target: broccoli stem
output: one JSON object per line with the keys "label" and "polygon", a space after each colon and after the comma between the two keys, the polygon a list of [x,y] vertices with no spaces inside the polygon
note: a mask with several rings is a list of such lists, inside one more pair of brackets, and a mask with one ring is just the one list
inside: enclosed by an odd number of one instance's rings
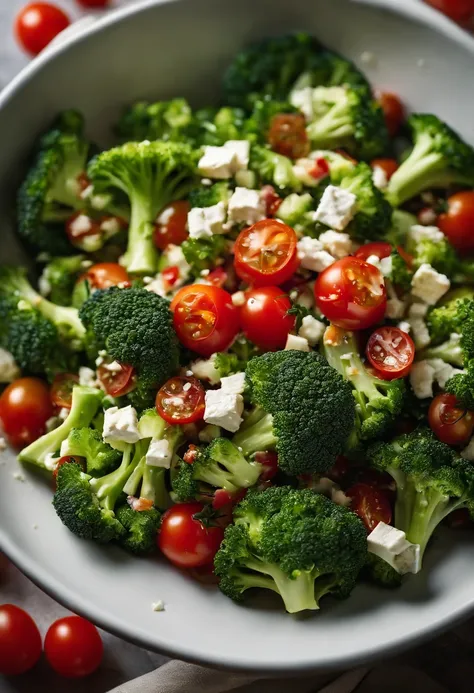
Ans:
{"label": "broccoli stem", "polygon": [[460,345],[460,335],[456,334],[452,334],[448,340],[437,346],[426,348],[417,354],[417,360],[440,358],[447,363],[457,367],[462,368],[464,364],[463,351]]}
{"label": "broccoli stem", "polygon": [[247,568],[254,571],[262,573],[271,577],[273,582],[272,584],[260,585],[271,589],[279,594],[283,600],[287,613],[295,613],[305,610],[318,610],[319,606],[315,598],[315,577],[312,572],[302,571],[294,578],[290,577],[274,564],[261,561],[255,558],[249,558],[245,562]]}
{"label": "broccoli stem", "polygon": [[412,515],[410,524],[406,533],[407,539],[412,543],[420,545],[420,560],[421,560],[427,545],[435,529],[442,520],[455,509],[463,506],[463,500],[452,501],[449,497],[436,490],[432,490],[423,493],[417,492],[415,497]]}
{"label": "broccoli stem", "polygon": [[156,273],[158,264],[158,254],[153,242],[153,226],[152,221],[155,215],[152,202],[152,198],[142,194],[135,190],[133,195],[131,207],[131,215],[127,249],[121,261],[130,274],[146,274],[153,275]]}
{"label": "broccoli stem", "polygon": [[91,479],[89,483],[99,500],[102,507],[107,510],[113,511],[116,503],[119,497],[124,491],[124,486],[140,460],[140,456],[135,452],[132,459],[132,455],[133,445],[127,444],[124,451],[121,465],[118,469],[103,477]]}
{"label": "broccoli stem", "polygon": [[277,441],[273,431],[273,418],[271,414],[261,414],[256,422],[240,430],[233,438],[233,443],[240,448],[245,457],[259,451],[266,451],[274,448]]}
{"label": "broccoli stem", "polygon": [[342,100],[334,105],[322,118],[319,118],[310,124],[307,129],[308,135],[312,143],[320,147],[330,149],[340,143],[342,139],[350,137],[353,133],[352,126],[348,117],[348,107],[347,100]]}

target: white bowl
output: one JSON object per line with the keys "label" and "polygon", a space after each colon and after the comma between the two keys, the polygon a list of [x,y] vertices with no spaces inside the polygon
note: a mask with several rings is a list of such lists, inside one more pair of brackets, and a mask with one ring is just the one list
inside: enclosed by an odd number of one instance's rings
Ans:
{"label": "white bowl", "polygon": [[[362,65],[375,85],[400,93],[410,108],[439,114],[474,142],[473,95],[469,95],[474,67],[474,42],[462,31],[420,3],[408,0],[355,3],[344,0],[238,0],[184,0],[133,5],[109,16],[66,45],[57,45],[29,66],[0,96],[0,204],[2,260],[17,261],[23,258],[9,226],[13,194],[26,155],[35,137],[59,110],[73,106],[85,112],[91,135],[105,144],[112,123],[122,105],[140,98],[165,98],[184,95],[199,106],[216,100],[223,71],[235,52],[255,38],[301,29],[315,33],[322,41],[360,63],[362,52],[374,53],[374,63]],[[346,602],[324,601],[322,611],[307,618],[294,618],[273,606],[237,606],[213,588],[202,586],[158,559],[138,560],[113,547],[104,548],[76,539],[59,521],[51,505],[51,488],[29,468],[24,468],[24,484],[13,477],[18,468],[13,454],[6,452],[0,470],[0,546],[25,573],[59,601],[112,632],[150,649],[221,667],[273,672],[295,672],[351,666],[416,644],[467,615],[474,606],[474,542],[454,532],[440,534],[429,548],[423,573],[406,581],[400,590],[393,592],[360,586]],[[161,598],[167,610],[155,614],[150,605]]]}

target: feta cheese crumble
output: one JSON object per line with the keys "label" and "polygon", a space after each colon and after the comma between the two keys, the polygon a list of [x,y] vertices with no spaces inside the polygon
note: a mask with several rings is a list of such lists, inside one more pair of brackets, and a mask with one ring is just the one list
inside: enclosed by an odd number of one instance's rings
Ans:
{"label": "feta cheese crumble", "polygon": [[165,611],[165,604],[163,600],[157,600],[159,601],[153,603],[152,606],[152,610],[155,612],[161,612]]}
{"label": "feta cheese crumble", "polygon": [[244,407],[244,401],[242,395],[229,392],[220,389],[218,390],[208,390],[205,395],[205,408],[204,419],[206,423],[213,424],[221,427],[230,432],[236,432],[239,428],[242,422],[242,415]]}
{"label": "feta cheese crumble", "polygon": [[12,382],[20,376],[20,370],[15,361],[11,353],[3,348],[0,348],[0,383],[8,383]]}
{"label": "feta cheese crumble", "polygon": [[418,399],[433,398],[433,387],[435,380],[435,369],[426,359],[413,364],[410,374],[410,383],[415,395]]}
{"label": "feta cheese crumble", "polygon": [[235,173],[239,170],[243,170],[248,168],[250,156],[250,142],[247,140],[228,140],[223,145],[224,149],[229,150],[234,155],[233,166],[233,173]]}
{"label": "feta cheese crumble", "polygon": [[208,360],[200,359],[190,364],[190,369],[195,377],[201,380],[209,381],[211,385],[218,384],[221,380],[219,371],[215,367],[215,362],[216,354],[213,354]]}
{"label": "feta cheese crumble", "polygon": [[411,284],[412,288],[412,295],[417,297],[429,305],[435,305],[450,288],[450,281],[447,276],[438,272],[430,264],[423,263],[418,269],[413,276]]}
{"label": "feta cheese crumble", "polygon": [[204,153],[198,163],[198,169],[201,175],[213,179],[227,179],[231,177],[235,171],[237,159],[235,152],[232,148],[221,146],[205,146]]}
{"label": "feta cheese crumble", "polygon": [[431,338],[425,320],[428,308],[428,304],[418,303],[413,303],[408,312],[407,322],[410,326],[412,335],[416,346],[419,349],[423,348],[429,345],[431,341]]}
{"label": "feta cheese crumble", "polygon": [[388,185],[388,178],[386,173],[383,168],[379,166],[375,166],[373,170],[373,182],[376,187],[381,190],[385,190]]}
{"label": "feta cheese crumble", "polygon": [[200,238],[210,238],[212,235],[225,233],[224,225],[226,220],[226,205],[221,201],[215,205],[203,208],[192,208],[189,212],[187,217],[189,234],[191,238],[199,239]]}
{"label": "feta cheese crumble", "polygon": [[245,372],[239,372],[232,375],[225,377],[221,378],[221,389],[225,392],[236,394],[243,394],[245,387]]}
{"label": "feta cheese crumble", "polygon": [[138,427],[137,411],[130,405],[122,408],[111,407],[105,411],[104,416],[103,438],[105,442],[112,444],[117,441],[132,444],[137,442],[140,438]]}
{"label": "feta cheese crumble", "polygon": [[240,307],[244,306],[246,301],[245,294],[243,291],[238,291],[233,294],[232,295],[232,301],[233,305],[237,307]]}
{"label": "feta cheese crumble", "polygon": [[84,214],[79,214],[69,225],[69,232],[73,238],[79,237],[86,233],[90,232],[92,228],[92,223],[90,217]]}
{"label": "feta cheese crumble", "polygon": [[259,191],[241,187],[237,187],[229,200],[228,211],[228,220],[234,223],[244,223],[251,225],[265,218],[265,207]]}
{"label": "feta cheese crumble", "polygon": [[310,347],[307,339],[303,337],[291,334],[289,334],[285,346],[285,350],[293,350],[306,352],[310,352]]}
{"label": "feta cheese crumble", "polygon": [[410,230],[409,234],[411,238],[416,244],[426,240],[432,241],[436,243],[442,241],[445,237],[441,230],[435,226],[413,225]]}
{"label": "feta cheese crumble", "polygon": [[313,347],[320,342],[326,329],[326,325],[324,323],[310,315],[308,315],[303,318],[301,326],[299,330],[298,335],[306,340],[309,345]]}
{"label": "feta cheese crumble", "polygon": [[328,251],[333,256],[338,259],[344,258],[353,252],[353,245],[349,234],[330,230],[328,230],[320,235],[318,239],[322,245],[324,250]]}
{"label": "feta cheese crumble", "polygon": [[335,258],[323,248],[322,243],[317,239],[312,238],[308,236],[303,236],[298,242],[297,246],[299,259],[303,268],[316,272],[321,272],[335,262]]}
{"label": "feta cheese crumble", "polygon": [[92,369],[88,367],[79,367],[79,383],[81,386],[94,387],[96,388],[100,386],[97,380],[96,372]]}
{"label": "feta cheese crumble", "polygon": [[5,438],[1,437],[0,438],[0,452],[6,450],[7,446],[7,442],[6,442]]}
{"label": "feta cheese crumble", "polygon": [[294,89],[290,94],[290,103],[301,111],[305,117],[307,121],[311,121],[314,115],[313,104],[313,88],[309,86],[299,89]]}
{"label": "feta cheese crumble", "polygon": [[173,452],[167,439],[152,439],[149,446],[145,459],[146,465],[160,468],[169,469],[171,465],[172,457]]}
{"label": "feta cheese crumble", "polygon": [[353,193],[338,187],[332,185],[328,185],[324,192],[319,205],[314,215],[314,220],[330,227],[338,231],[343,231],[354,217],[357,203],[357,198]]}
{"label": "feta cheese crumble", "polygon": [[407,541],[405,533],[383,522],[380,522],[369,535],[367,539],[368,545],[368,551],[376,555],[385,561],[400,574],[412,573],[417,574],[421,568],[420,551],[420,546]]}

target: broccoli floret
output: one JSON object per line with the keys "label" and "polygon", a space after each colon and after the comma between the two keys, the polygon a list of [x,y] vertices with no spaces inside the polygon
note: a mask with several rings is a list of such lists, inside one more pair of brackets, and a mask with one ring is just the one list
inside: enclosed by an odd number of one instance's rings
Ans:
{"label": "broccoli floret", "polygon": [[129,199],[131,207],[131,215],[127,251],[121,260],[130,274],[153,274],[157,271],[158,255],[153,240],[153,224],[160,211],[170,202],[184,198],[194,184],[195,156],[190,146],[180,143],[153,141],[146,141],[138,143],[131,142],[101,153],[92,160],[88,168],[88,175],[97,191],[107,191],[114,188],[123,192]]}
{"label": "broccoli floret", "polygon": [[192,111],[186,99],[172,99],[174,100],[151,103],[147,102],[138,102],[127,108],[121,117],[115,129],[116,134],[123,142],[151,140],[159,140],[175,142],[193,142],[195,134],[195,126]]}
{"label": "broccoli floret", "polygon": [[352,390],[356,408],[356,423],[350,443],[350,447],[356,447],[360,441],[372,440],[381,436],[401,412],[404,400],[405,384],[403,379],[399,379],[390,381],[382,380],[371,374],[364,365],[353,333],[331,326],[327,331],[324,337],[324,354],[328,362],[349,384]]}
{"label": "broccoli floret", "polygon": [[61,445],[68,437],[73,428],[89,427],[97,412],[102,402],[103,392],[97,389],[83,386],[74,386],[72,395],[71,409],[65,421],[57,428],[47,433],[22,450],[19,455],[19,460],[47,469],[47,457],[59,452]]}
{"label": "broccoli floret", "polygon": [[467,288],[451,290],[437,306],[432,307],[428,313],[427,318],[427,323],[429,330],[432,344],[438,345],[449,339],[452,334],[462,332],[464,323],[474,309],[474,303],[471,302],[474,297],[474,290]]}
{"label": "broccoli floret", "polygon": [[302,194],[292,193],[284,199],[279,207],[275,216],[282,221],[293,228],[304,219],[306,214],[313,208],[313,199],[310,193],[306,193]]}
{"label": "broccoli floret", "polygon": [[397,207],[425,190],[435,188],[447,188],[455,184],[466,185],[470,187],[474,186],[474,150],[455,132],[445,123],[435,116],[426,114],[414,114],[409,118],[408,122],[411,129],[414,142],[413,150],[391,178],[387,190],[388,197],[393,205]]}
{"label": "broccoli floret", "polygon": [[366,78],[351,61],[349,61],[340,55],[328,50],[321,50],[323,51],[314,52],[311,58],[308,71],[300,75],[293,87],[292,93],[307,87],[331,87],[345,85],[363,88],[370,90],[370,85]]}
{"label": "broccoli floret", "polygon": [[265,183],[274,185],[277,188],[285,195],[294,192],[300,192],[302,189],[302,182],[296,177],[291,160],[287,157],[260,146],[253,146],[251,150],[249,167],[258,177],[261,184]]}
{"label": "broccoli floret", "polygon": [[443,239],[434,241],[429,239],[424,239],[416,243],[408,243],[407,248],[408,252],[413,256],[413,265],[415,270],[423,264],[429,264],[438,271],[451,277],[460,269],[460,264],[456,252],[447,239]]}
{"label": "broccoli floret", "polygon": [[74,428],[70,432],[64,445],[61,451],[62,455],[67,455],[83,457],[86,459],[86,470],[89,475],[94,476],[103,476],[114,470],[120,463],[122,456],[120,452],[114,449],[102,440],[102,436],[97,430],[90,428]]}
{"label": "broccoli floret", "polygon": [[400,253],[396,248],[391,254],[391,268],[387,276],[387,277],[395,286],[403,291],[403,293],[407,293],[410,291],[413,274],[414,273]]}
{"label": "broccoli floret", "polygon": [[422,427],[411,433],[401,436],[387,443],[377,442],[368,450],[368,459],[371,465],[380,471],[388,472],[395,480],[397,487],[397,493],[394,518],[396,527],[405,532],[408,540],[415,544],[419,544],[421,557],[437,525],[450,513],[456,509],[466,507],[472,512],[474,508],[474,469],[471,464],[464,460],[449,446],[437,440],[430,429]]}
{"label": "broccoli floret", "polygon": [[461,346],[461,335],[457,333],[452,333],[446,341],[435,346],[430,346],[427,348],[417,352],[417,359],[440,359],[451,365],[462,368],[464,364],[464,357],[463,350]]}
{"label": "broccoli floret", "polygon": [[141,511],[135,511],[127,503],[117,508],[116,515],[117,519],[124,528],[128,532],[119,538],[120,544],[127,550],[137,555],[145,555],[153,552],[156,548],[156,539],[161,520],[161,514],[157,509],[153,508]]}
{"label": "broccoli floret", "polygon": [[172,317],[167,300],[153,293],[139,288],[120,289],[115,286],[108,289],[95,291],[80,310],[80,316],[86,329],[86,348],[91,360],[96,358],[99,351],[105,350],[112,359],[134,367],[136,371],[136,386],[128,395],[129,401],[142,410],[153,404],[157,388],[176,371],[179,361],[179,346],[172,324]]}
{"label": "broccoli floret", "polygon": [[84,254],[75,256],[54,258],[44,269],[42,275],[42,279],[47,291],[41,292],[45,295],[54,303],[63,306],[71,306],[73,294],[77,280],[84,271],[84,264],[85,258]]}
{"label": "broccoli floret", "polygon": [[260,352],[256,346],[250,342],[243,336],[238,336],[234,342],[226,352],[218,352],[214,358],[214,368],[218,371],[221,378],[237,373],[245,371],[250,359],[260,354]]}
{"label": "broccoli floret", "polygon": [[294,613],[308,609],[320,609],[319,602],[324,595],[331,593],[338,597],[348,596],[366,559],[367,551],[366,532],[359,518],[348,510],[309,490],[298,490],[287,487],[272,487],[263,492],[250,491],[234,511],[234,524],[226,529],[224,540],[215,558],[215,572],[220,578],[219,587],[225,595],[240,602],[246,590],[254,587],[272,590],[280,595],[288,612]]}
{"label": "broccoli floret", "polygon": [[387,562],[378,556],[369,552],[367,555],[367,561],[362,574],[368,581],[384,588],[393,589],[400,587],[402,582],[402,576]]}
{"label": "broccoli floret", "polygon": [[198,278],[203,270],[211,270],[217,266],[219,260],[226,254],[228,241],[225,236],[215,234],[208,238],[189,238],[185,240],[181,246],[185,259],[191,267],[191,275]]}
{"label": "broccoli floret", "polygon": [[[258,480],[262,470],[260,464],[246,460],[244,456],[230,440],[223,438],[215,438],[208,447],[200,450],[192,465],[181,462],[178,474],[173,480],[173,489],[179,501],[185,501],[205,495],[201,491],[201,482],[213,488],[211,493],[216,489],[223,489],[232,494],[255,485]],[[183,483],[181,483],[181,475],[183,475]]]}
{"label": "broccoli floret", "polygon": [[17,202],[18,232],[23,240],[38,250],[49,252],[53,255],[65,255],[74,251],[63,228],[65,220],[85,205],[80,196],[79,176],[85,171],[90,145],[83,139],[83,118],[78,112],[66,111],[58,119],[52,130],[41,138],[35,158],[18,193]]}
{"label": "broccoli floret", "polygon": [[390,229],[384,238],[395,247],[399,246],[406,248],[410,238],[412,227],[418,223],[417,217],[403,210],[394,209],[392,213],[392,224]]}
{"label": "broccoli floret", "polygon": [[453,375],[447,382],[445,386],[445,391],[450,394],[454,395],[460,404],[470,410],[474,410],[474,362],[469,362],[464,373]]}
{"label": "broccoli floret", "polygon": [[244,138],[244,125],[246,117],[245,111],[239,108],[224,107],[217,110],[208,108],[201,109],[196,112],[196,120],[199,131],[199,144],[204,145],[220,146],[229,140],[239,140]]}
{"label": "broccoli floret", "polygon": [[234,436],[233,441],[246,456],[259,451],[277,448],[280,468],[291,475],[306,473],[323,473],[330,469],[344,449],[355,422],[355,403],[351,393],[351,388],[338,373],[331,368],[318,353],[287,350],[266,354],[250,359],[246,371],[246,381],[252,402],[258,408],[246,420],[238,433]]}
{"label": "broccoli floret", "polygon": [[227,203],[228,200],[231,194],[228,183],[221,181],[207,187],[202,186],[191,190],[188,197],[191,208],[197,207],[202,208],[213,206],[221,202]]}

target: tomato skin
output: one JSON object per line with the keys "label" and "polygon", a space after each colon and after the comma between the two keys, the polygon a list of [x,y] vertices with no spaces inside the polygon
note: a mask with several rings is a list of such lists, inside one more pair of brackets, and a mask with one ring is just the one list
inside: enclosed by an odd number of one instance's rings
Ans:
{"label": "tomato skin", "polygon": [[[71,244],[77,247],[81,248],[81,243],[86,237],[103,235],[100,226],[100,222],[89,216],[86,212],[78,211],[68,218],[65,225],[66,232]],[[76,225],[77,220],[79,217],[83,221],[82,217],[84,218],[84,230],[82,228],[82,224],[78,229]]]}
{"label": "tomato skin", "polygon": [[447,393],[442,393],[434,398],[430,406],[428,414],[429,425],[438,439],[445,444],[459,446],[468,443],[474,432],[474,412],[467,410],[458,403],[455,396]]}
{"label": "tomato skin", "polygon": [[381,241],[372,242],[362,245],[354,254],[353,256],[365,261],[371,256],[376,256],[380,259],[382,259],[390,256],[392,252],[392,245],[389,243]]}
{"label": "tomato skin", "polygon": [[272,451],[263,451],[261,452],[256,452],[254,458],[255,456],[255,462],[262,465],[262,471],[260,475],[260,481],[269,481],[275,477],[279,470],[278,463],[278,457],[276,452]]}
{"label": "tomato skin", "polygon": [[68,373],[62,373],[55,376],[51,388],[51,401],[54,406],[61,408],[71,409],[72,401],[72,391],[74,386],[79,383],[79,378],[77,375]]}
{"label": "tomato skin", "polygon": [[153,239],[155,246],[160,250],[165,250],[169,244],[180,245],[188,238],[187,223],[187,216],[190,209],[190,204],[186,201],[176,201],[166,206],[161,212],[155,224]]}
{"label": "tomato skin", "polygon": [[101,8],[105,8],[110,5],[110,0],[77,0],[77,1],[81,7],[88,8],[96,9]]}
{"label": "tomato skin", "polygon": [[21,9],[16,18],[14,27],[16,38],[24,50],[34,56],[41,52],[58,34],[69,26],[70,22],[69,18],[65,12],[57,6],[44,2],[32,2]]}
{"label": "tomato skin", "polygon": [[390,135],[394,136],[398,133],[405,118],[405,109],[399,97],[395,94],[388,92],[379,92],[377,95],[377,99],[384,113],[386,124]]}
{"label": "tomato skin", "polygon": [[6,676],[13,676],[23,674],[32,668],[40,658],[42,650],[42,642],[40,633],[36,624],[30,615],[22,609],[12,604],[1,604],[0,609],[0,674]]}
{"label": "tomato skin", "polygon": [[199,380],[193,377],[186,377],[176,376],[171,378],[161,387],[156,396],[156,408],[159,415],[168,423],[173,425],[193,423],[203,419],[205,407],[205,392]]}
{"label": "tomato skin", "polygon": [[103,655],[103,644],[97,628],[90,622],[78,616],[69,616],[55,621],[47,631],[44,644],[45,655],[51,667],[61,676],[69,678],[81,678],[92,674],[100,665]]}
{"label": "tomato skin", "polygon": [[54,414],[48,386],[41,380],[33,377],[25,377],[17,380],[6,387],[0,397],[0,423],[11,445],[18,447],[24,447],[40,437],[45,431],[46,422]]}
{"label": "tomato skin", "polygon": [[381,521],[386,524],[390,524],[392,517],[392,511],[390,503],[387,497],[379,488],[363,483],[357,483],[345,491],[345,495],[351,498],[351,510],[361,518],[369,534]]}
{"label": "tomato skin", "polygon": [[388,181],[389,181],[399,167],[397,160],[388,158],[382,159],[376,159],[371,162],[371,167],[374,169],[378,168],[382,169]]}
{"label": "tomato skin", "polygon": [[98,379],[108,395],[115,397],[124,396],[133,390],[135,386],[136,376],[135,367],[117,362],[122,370],[112,371],[107,368],[108,364],[102,364],[98,367],[97,372]]}
{"label": "tomato skin", "polygon": [[73,456],[67,455],[60,458],[57,463],[53,471],[53,479],[56,480],[60,468],[66,464],[78,464],[84,472],[85,470],[85,466],[83,458],[77,456]]}
{"label": "tomato skin", "polygon": [[426,0],[427,3],[447,16],[457,22],[463,22],[468,20],[474,13],[474,4],[473,0]]}
{"label": "tomato skin", "polygon": [[288,315],[288,311],[291,307],[291,301],[279,287],[263,287],[247,291],[245,295],[246,302],[239,312],[243,331],[246,337],[258,347],[265,351],[274,351],[284,348],[288,335],[295,326],[295,316]]}
{"label": "tomato skin", "polygon": [[180,568],[195,568],[211,564],[223,539],[224,531],[220,526],[205,527],[199,519],[195,519],[194,515],[201,512],[204,506],[199,502],[177,504],[163,514],[161,530],[158,536],[158,545],[163,554],[175,565]]}
{"label": "tomato skin", "polygon": [[398,328],[387,326],[379,328],[372,333],[367,343],[366,350],[367,359],[376,371],[378,376],[385,380],[391,380],[406,377],[410,371],[415,357],[415,346],[410,336]]}
{"label": "tomato skin", "polygon": [[93,289],[105,289],[122,284],[130,284],[130,280],[127,271],[122,266],[117,263],[98,263],[89,268],[85,274],[85,275],[79,279],[87,279]]}
{"label": "tomato skin", "polygon": [[305,117],[301,114],[286,114],[282,113],[274,116],[271,121],[269,130],[267,140],[272,150],[291,159],[296,159],[306,157],[310,151],[310,144],[306,130],[306,124]]}
{"label": "tomato skin", "polygon": [[183,287],[176,295],[171,304],[171,309],[173,313],[173,324],[179,340],[186,347],[205,357],[210,357],[213,353],[227,349],[239,332],[239,312],[233,304],[231,295],[220,287],[196,284]]}
{"label": "tomato skin", "polygon": [[383,277],[379,270],[375,267],[358,258],[349,256],[337,261],[317,276],[314,289],[316,304],[321,312],[335,325],[344,329],[355,331],[365,329],[381,321],[385,314],[387,300],[385,284]]}
{"label": "tomato skin", "polygon": [[260,196],[265,205],[266,215],[267,217],[271,217],[275,216],[277,212],[283,201],[283,199],[276,193],[275,188],[271,185],[264,185],[261,190]]}
{"label": "tomato skin", "polygon": [[469,252],[474,250],[474,191],[466,191],[457,193],[449,198],[447,202],[447,211],[439,216],[438,221],[439,227],[456,250],[463,252]]}

